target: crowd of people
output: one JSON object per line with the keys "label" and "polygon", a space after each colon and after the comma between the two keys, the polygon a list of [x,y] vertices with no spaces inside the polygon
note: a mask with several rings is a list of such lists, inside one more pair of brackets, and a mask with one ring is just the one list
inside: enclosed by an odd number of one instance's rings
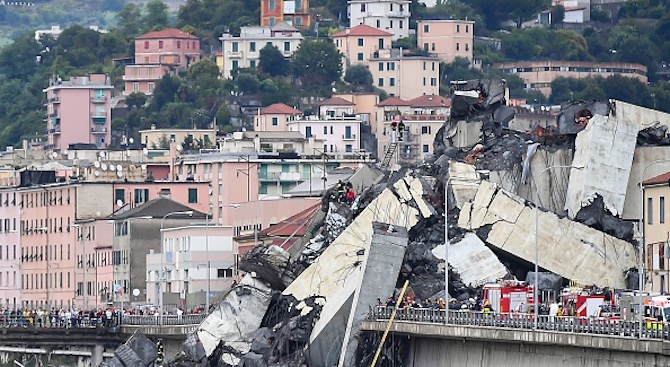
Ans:
{"label": "crowd of people", "polygon": [[[123,316],[160,316],[159,310],[155,308],[125,308],[122,310],[118,308],[109,307],[85,311],[81,309],[55,309],[48,311],[41,308],[30,310],[25,308],[16,310],[7,308],[0,309],[0,327],[24,327],[57,328],[98,327],[112,327],[116,326],[120,323]],[[204,313],[204,307],[196,307],[187,311],[177,306],[177,308],[166,309],[162,314],[180,316],[184,314],[200,314]]]}
{"label": "crowd of people", "polygon": [[339,203],[348,203],[349,205],[353,204],[356,197],[355,193],[353,190],[353,186],[350,181],[344,182],[340,179],[331,193],[330,198],[332,201],[336,201]]}
{"label": "crowd of people", "polygon": [[[459,301],[453,297],[447,304],[441,297],[434,300],[426,299],[423,301],[415,299],[410,296],[406,296],[401,302],[399,308],[403,309],[414,308],[425,308],[457,310],[484,312],[495,312],[490,302],[487,300],[482,301],[479,297],[471,298],[464,301]],[[388,297],[385,303],[378,299],[378,305],[380,306],[395,307],[397,300],[393,297]]]}

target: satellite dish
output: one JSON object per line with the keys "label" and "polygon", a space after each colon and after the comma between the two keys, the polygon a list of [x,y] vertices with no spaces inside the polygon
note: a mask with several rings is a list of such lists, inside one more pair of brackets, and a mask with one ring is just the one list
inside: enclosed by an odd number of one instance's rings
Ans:
{"label": "satellite dish", "polygon": [[101,163],[101,167],[100,167],[102,171],[106,171],[107,169],[107,164],[103,163]]}
{"label": "satellite dish", "polygon": [[132,144],[134,143],[134,139],[132,138],[133,137],[129,138],[129,143]]}
{"label": "satellite dish", "polygon": [[176,150],[180,152],[180,151],[184,150],[183,149],[182,145],[178,144],[176,147]]}
{"label": "satellite dish", "polygon": [[95,168],[100,168],[100,163],[99,161],[95,161],[94,164]]}
{"label": "satellite dish", "polygon": [[109,165],[109,169],[110,171],[114,171],[116,170],[116,166],[112,164]]}
{"label": "satellite dish", "polygon": [[100,175],[100,172],[97,170],[94,171],[94,176],[97,177]]}
{"label": "satellite dish", "polygon": [[52,159],[56,159],[58,156],[58,152],[55,152],[55,151],[51,153],[51,157]]}
{"label": "satellite dish", "polygon": [[148,155],[148,150],[145,146],[145,148],[142,149],[144,150],[142,150],[144,155]]}
{"label": "satellite dish", "polygon": [[133,172],[137,169],[136,168],[135,165],[130,165],[129,168],[130,171]]}
{"label": "satellite dish", "polygon": [[121,165],[117,165],[116,168],[117,171],[121,172],[123,171],[123,167]]}
{"label": "satellite dish", "polygon": [[132,293],[134,297],[138,297],[140,294],[140,290],[136,288],[134,289],[133,289]]}
{"label": "satellite dish", "polygon": [[122,207],[124,203],[121,199],[119,199],[116,201],[116,205],[119,207]]}
{"label": "satellite dish", "polygon": [[141,164],[141,169],[144,170],[148,169],[147,168],[147,165],[143,164],[142,166]]}
{"label": "satellite dish", "polygon": [[122,178],[123,176],[123,172],[121,171],[117,171],[117,177]]}
{"label": "satellite dish", "polygon": [[99,154],[100,157],[103,158],[107,155],[106,154],[105,151],[100,151]]}

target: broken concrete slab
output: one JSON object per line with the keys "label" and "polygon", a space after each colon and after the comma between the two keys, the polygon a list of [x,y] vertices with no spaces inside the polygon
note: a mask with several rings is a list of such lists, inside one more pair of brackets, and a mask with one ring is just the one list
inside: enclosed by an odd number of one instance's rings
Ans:
{"label": "broken concrete slab", "polygon": [[636,123],[616,115],[605,116],[595,115],[590,120],[585,129],[578,134],[575,143],[575,153],[572,165],[583,169],[572,169],[566,197],[566,207],[568,216],[572,218],[593,195],[600,194],[603,198],[606,207],[615,215],[620,215],[623,210],[628,180],[632,164],[638,128]]}
{"label": "broken concrete slab", "polygon": [[[261,325],[263,317],[271,299],[271,288],[263,281],[255,277],[253,273],[247,273],[242,278],[220,302],[216,308],[208,315],[198,327],[196,333],[205,351],[206,356],[210,357],[221,343],[238,351],[242,354],[250,350],[255,332]],[[226,359],[239,360],[239,356],[224,354]]]}
{"label": "broken concrete slab", "polygon": [[[628,180],[625,203],[622,218],[628,220],[639,220],[641,212],[640,182],[670,171],[670,146],[656,146],[654,147],[637,147],[634,154],[632,166]],[[654,161],[659,163],[652,164]]]}
{"label": "broken concrete slab", "polygon": [[396,274],[400,271],[407,246],[408,238],[407,230],[402,227],[396,227],[374,221],[371,244],[364,258],[362,266],[363,272],[359,284],[356,288],[344,336],[339,359],[338,367],[355,367],[355,352],[358,345],[358,337],[361,322],[366,319],[370,306],[376,304],[377,299],[383,299],[385,295],[392,295],[395,289],[396,279],[389,274]]}
{"label": "broken concrete slab", "polygon": [[[624,273],[629,269],[636,266],[636,249],[632,244],[568,219],[559,217],[555,213],[538,210],[539,230],[538,236],[539,266],[568,279],[578,280],[583,284],[590,284],[620,288],[625,287]],[[482,181],[474,201],[464,207],[460,214],[458,225],[463,228],[477,233],[480,238],[492,246],[531,263],[535,263],[535,208],[526,205],[520,197],[499,188],[494,184]]]}
{"label": "broken concrete slab", "polygon": [[[467,287],[478,287],[490,282],[494,282],[505,277],[508,273],[508,271],[495,254],[474,233],[467,233],[463,238],[456,242],[450,244],[449,251],[449,263],[452,269],[459,274],[461,280]],[[432,254],[443,261],[445,258],[445,245],[439,245],[432,249]]]}
{"label": "broken concrete slab", "polygon": [[[383,190],[323,252],[320,256],[287,287],[283,294],[293,296],[299,300],[315,295],[322,296],[327,300],[311,334],[308,356],[314,365],[330,365],[338,363],[340,347],[333,349],[333,345],[340,345],[344,334],[353,296],[362,275],[362,256],[360,251],[368,251],[372,235],[372,222],[381,222],[409,228],[414,226],[422,215],[416,208],[416,202],[424,201],[421,186],[412,183],[419,178],[405,176],[397,181],[389,188]],[[389,295],[378,295],[383,298]]]}
{"label": "broken concrete slab", "polygon": [[459,209],[462,208],[463,204],[473,199],[481,181],[480,177],[473,165],[452,161],[449,165],[449,171],[450,185],[456,205]]}

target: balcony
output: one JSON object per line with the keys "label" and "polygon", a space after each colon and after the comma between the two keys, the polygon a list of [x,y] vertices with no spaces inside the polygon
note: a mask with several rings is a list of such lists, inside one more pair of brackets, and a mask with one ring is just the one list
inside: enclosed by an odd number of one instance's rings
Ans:
{"label": "balcony", "polygon": [[124,75],[122,79],[125,81],[155,81],[159,80],[163,77],[162,76],[148,75]]}
{"label": "balcony", "polygon": [[356,140],[356,134],[343,134],[342,137],[343,140]]}
{"label": "balcony", "polygon": [[107,132],[107,128],[105,127],[95,127],[91,128],[91,133],[96,134],[106,134]]}
{"label": "balcony", "polygon": [[91,98],[91,101],[94,103],[105,103],[107,99],[107,97],[105,96],[95,96]]}
{"label": "balcony", "polygon": [[54,126],[54,127],[47,130],[47,133],[50,134],[59,135],[61,132],[60,126]]}
{"label": "balcony", "polygon": [[300,173],[298,172],[268,172],[262,173],[262,171],[259,175],[259,180],[264,181],[269,181],[292,182],[297,182],[301,180]]}
{"label": "balcony", "polygon": [[394,11],[390,11],[387,13],[387,17],[392,18],[409,18],[410,15],[408,11],[400,10],[392,10]]}
{"label": "balcony", "polygon": [[60,101],[59,97],[51,97],[53,98],[48,98],[44,100],[44,105],[47,105],[53,103],[60,103]]}
{"label": "balcony", "polygon": [[105,111],[93,111],[95,112],[91,112],[91,117],[94,118],[106,118],[107,116],[107,112]]}
{"label": "balcony", "polygon": [[227,57],[231,59],[239,59],[243,57],[243,52],[241,51],[228,51],[227,53]]}

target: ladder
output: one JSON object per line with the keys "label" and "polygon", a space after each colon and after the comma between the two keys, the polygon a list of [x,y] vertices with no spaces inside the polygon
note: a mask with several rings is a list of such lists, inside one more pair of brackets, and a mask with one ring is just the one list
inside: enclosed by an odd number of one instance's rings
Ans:
{"label": "ladder", "polygon": [[390,142],[390,143],[383,158],[380,163],[380,168],[384,168],[388,167],[390,162],[396,151],[398,143],[397,141],[393,141],[395,142]]}

